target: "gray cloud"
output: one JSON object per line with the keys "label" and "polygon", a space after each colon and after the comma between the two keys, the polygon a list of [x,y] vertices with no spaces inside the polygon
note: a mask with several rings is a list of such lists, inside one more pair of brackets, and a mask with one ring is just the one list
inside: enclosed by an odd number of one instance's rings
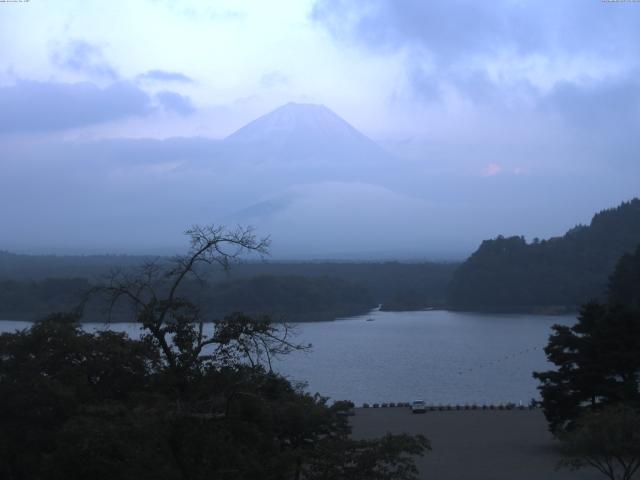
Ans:
{"label": "gray cloud", "polygon": [[627,134],[632,133],[631,128],[640,124],[640,82],[634,79],[621,79],[612,81],[593,83],[582,85],[565,82],[558,84],[544,99],[541,108],[559,113],[573,125],[608,130],[612,128]]}
{"label": "gray cloud", "polygon": [[188,115],[196,111],[193,106],[189,97],[170,91],[162,91],[156,94],[156,97],[165,110],[172,111],[181,115]]}
{"label": "gray cloud", "polygon": [[96,124],[138,115],[145,115],[151,111],[150,97],[143,91],[130,83],[118,82],[104,88],[99,87],[92,83],[60,83],[25,81],[20,81],[11,86],[0,87],[0,133],[38,132],[59,130]]}
{"label": "gray cloud", "polygon": [[[428,1],[418,0],[317,0],[311,14],[312,19],[330,32],[336,41],[360,48],[363,52],[374,55],[401,54],[406,82],[392,92],[389,100],[400,109],[413,109],[418,103],[431,113],[425,123],[452,118],[460,121],[440,128],[441,142],[425,127],[430,151],[438,151],[457,165],[469,164],[471,158],[482,158],[485,164],[515,165],[520,162],[552,168],[579,169],[601,165],[634,168],[640,143],[633,134],[640,124],[640,81],[636,81],[640,66],[640,9],[638,5],[576,0],[557,2],[525,2],[509,0],[482,2],[471,0]],[[519,151],[509,150],[515,134]],[[460,152],[461,145],[474,145],[470,152]],[[446,143],[448,138],[455,138],[454,144]]]}
{"label": "gray cloud", "polygon": [[555,48],[575,52],[586,51],[607,53],[621,48],[628,51],[637,51],[639,42],[630,42],[631,38],[640,38],[640,33],[636,27],[640,16],[640,8],[619,8],[599,2],[586,2],[579,0],[569,0],[561,2],[516,2],[509,0],[496,0],[488,3],[469,0],[428,1],[418,0],[375,0],[371,1],[317,0],[311,14],[312,19],[325,26],[339,38],[358,41],[370,48],[384,49],[419,45],[444,62],[479,53],[490,54],[500,50],[511,50],[517,53],[548,52]]}
{"label": "gray cloud", "polygon": [[51,57],[52,62],[59,67],[73,72],[87,74],[91,76],[111,80],[115,80],[119,77],[114,67],[105,59],[101,48],[82,40],[72,40],[65,44],[64,47],[54,52]]}
{"label": "gray cloud", "polygon": [[193,79],[186,75],[179,72],[174,72],[155,69],[156,70],[150,70],[138,76],[139,79],[146,80],[166,82],[193,83]]}
{"label": "gray cloud", "polygon": [[[587,150],[590,155],[600,158],[603,162],[616,167],[623,166],[628,169],[637,170],[640,139],[636,133],[640,122],[640,82],[633,77],[580,85],[566,82],[559,84],[545,97],[541,101],[539,108],[546,113],[553,113],[560,116],[566,124],[567,136],[572,136],[576,144]],[[579,153],[580,161],[584,161],[583,155]]]}
{"label": "gray cloud", "polygon": [[[640,9],[632,5],[618,6],[601,2],[586,2],[579,0],[568,0],[561,2],[515,2],[511,0],[497,0],[490,2],[467,0],[431,1],[415,0],[375,0],[371,1],[317,0],[311,14],[312,19],[329,30],[337,40],[358,45],[367,50],[379,53],[402,51],[407,53],[406,76],[415,93],[427,101],[438,100],[445,86],[455,88],[460,95],[476,102],[503,101],[505,96],[524,94],[535,97],[539,94],[524,80],[522,67],[508,62],[526,59],[531,61],[552,62],[563,65],[582,56],[590,67],[599,63],[617,64],[618,70],[634,70],[640,67],[638,56],[640,52]],[[496,85],[496,78],[490,78],[489,71],[497,63],[503,63],[503,69],[498,76],[500,84]],[[554,69],[547,64],[546,70]]]}

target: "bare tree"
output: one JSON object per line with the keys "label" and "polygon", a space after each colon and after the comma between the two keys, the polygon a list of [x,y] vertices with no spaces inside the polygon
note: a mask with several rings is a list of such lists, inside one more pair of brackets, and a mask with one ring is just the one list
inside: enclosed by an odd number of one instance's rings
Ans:
{"label": "bare tree", "polygon": [[250,253],[268,254],[269,237],[258,239],[251,228],[238,227],[233,230],[211,225],[207,226],[195,226],[185,232],[191,241],[187,254],[174,257],[168,262],[151,261],[132,271],[115,271],[107,279],[106,284],[94,288],[92,293],[100,293],[106,297],[111,312],[119,302],[126,301],[132,307],[134,316],[145,331],[143,337],[152,342],[159,348],[169,368],[176,370],[187,370],[207,362],[221,361],[226,365],[236,362],[247,362],[253,366],[261,364],[272,370],[272,357],[308,347],[294,344],[290,339],[290,327],[285,324],[278,328],[274,327],[267,317],[255,319],[239,313],[215,322],[213,332],[207,335],[204,331],[205,321],[198,306],[194,302],[181,294],[181,288],[190,277],[203,282],[201,266],[216,265],[226,270],[242,255]]}

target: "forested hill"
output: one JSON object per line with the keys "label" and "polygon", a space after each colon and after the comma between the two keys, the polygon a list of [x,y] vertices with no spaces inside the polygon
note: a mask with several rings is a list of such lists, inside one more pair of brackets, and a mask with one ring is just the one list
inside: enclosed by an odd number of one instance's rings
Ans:
{"label": "forested hill", "polygon": [[[270,314],[275,319],[283,318],[291,321],[329,320],[336,317],[363,314],[380,304],[386,309],[402,310],[441,306],[445,303],[446,289],[457,264],[421,262],[417,263],[383,262],[355,263],[341,262],[248,262],[233,264],[229,272],[214,268],[201,270],[201,279],[206,279],[206,285],[185,284],[182,293],[204,307],[208,318],[219,318],[235,311],[256,314]],[[66,311],[75,307],[82,299],[82,292],[105,281],[111,271],[129,272],[145,262],[154,261],[166,266],[167,258],[132,256],[39,256],[19,255],[0,251],[0,319],[33,319],[42,317],[53,311]],[[102,314],[92,309],[84,321],[102,321]]]}
{"label": "forested hill", "polygon": [[599,212],[593,218],[589,226],[578,226],[568,231],[565,236],[527,243],[523,237],[504,237],[483,241],[478,250],[457,269],[449,286],[448,295],[448,306],[457,309],[507,311],[555,311],[570,310],[591,299],[602,297],[606,292],[607,280],[622,254],[633,252],[640,243],[640,199],[635,198],[614,208]]}

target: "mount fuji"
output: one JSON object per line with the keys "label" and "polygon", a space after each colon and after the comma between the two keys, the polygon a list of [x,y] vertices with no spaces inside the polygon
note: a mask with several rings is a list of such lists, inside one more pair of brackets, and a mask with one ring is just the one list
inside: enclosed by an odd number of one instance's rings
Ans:
{"label": "mount fuji", "polygon": [[348,164],[365,162],[372,163],[389,160],[389,155],[379,146],[325,106],[316,104],[288,103],[260,117],[241,128],[223,140],[228,153],[234,153],[242,158],[265,161],[289,162],[296,161],[319,162],[327,164]]}
{"label": "mount fuji", "polygon": [[[88,226],[78,238],[78,243],[98,249],[119,245],[140,249],[148,245],[167,246],[180,244],[185,226],[215,222],[252,225],[274,238],[274,253],[282,256],[327,251],[361,251],[364,244],[370,250],[380,250],[391,244],[408,251],[417,249],[422,239],[416,234],[416,220],[426,218],[431,208],[425,202],[405,192],[396,177],[407,176],[406,167],[374,142],[325,106],[290,102],[258,118],[221,140],[199,138],[131,139],[61,142],[48,145],[45,151],[35,147],[13,151],[13,169],[0,179],[0,189],[6,196],[26,199],[5,212],[31,238],[37,238],[35,227],[55,218],[57,237],[49,236],[51,246],[70,245],[64,232],[77,230],[78,218]],[[33,204],[13,187],[36,167],[45,172],[34,186],[47,201]],[[408,244],[399,245],[394,233],[403,230],[405,224],[412,225],[414,234],[406,237]],[[21,245],[22,237],[14,234],[13,245]],[[381,233],[382,225],[389,233],[388,237]]]}

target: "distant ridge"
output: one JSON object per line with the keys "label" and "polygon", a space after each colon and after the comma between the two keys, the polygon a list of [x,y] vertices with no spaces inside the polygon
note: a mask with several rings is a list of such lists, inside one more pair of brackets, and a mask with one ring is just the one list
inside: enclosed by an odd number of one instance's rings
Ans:
{"label": "distant ridge", "polygon": [[577,226],[561,237],[527,243],[523,237],[498,237],[492,240],[485,240],[476,251],[455,271],[448,293],[448,303],[450,307],[463,310],[526,311],[536,310],[550,313],[573,310],[584,302],[606,295],[608,278],[620,257],[624,254],[634,251],[640,244],[640,199],[635,198],[614,208],[604,210],[595,214],[589,226]]}

